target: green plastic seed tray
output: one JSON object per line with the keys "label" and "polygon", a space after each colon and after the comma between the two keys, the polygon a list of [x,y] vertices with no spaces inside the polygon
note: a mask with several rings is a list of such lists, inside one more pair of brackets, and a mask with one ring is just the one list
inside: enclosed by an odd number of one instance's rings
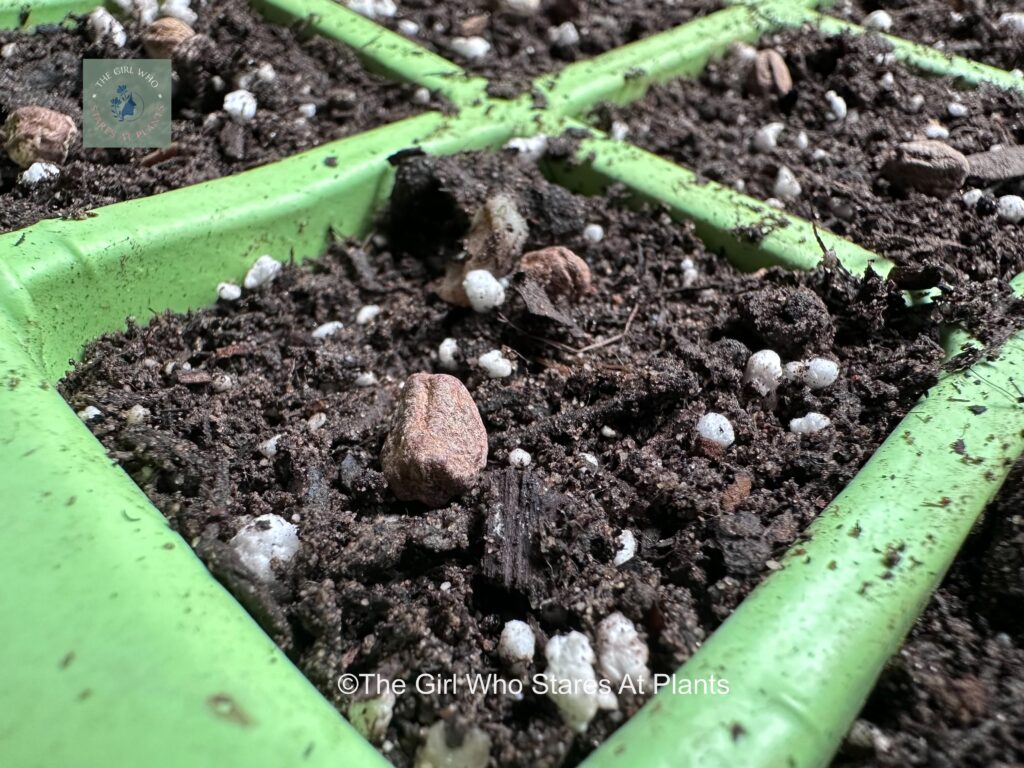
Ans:
{"label": "green plastic seed tray", "polygon": [[[414,146],[432,154],[501,147],[510,137],[562,132],[600,101],[631,102],[655,82],[694,74],[735,40],[755,41],[767,31],[810,22],[830,31],[862,29],[819,13],[805,2],[764,2],[732,7],[535,80],[541,98],[490,100],[481,78],[329,0],[253,0],[272,22],[305,21],[310,30],[353,48],[368,68],[439,92],[458,108],[453,116],[427,113],[224,179],[99,209],[85,221],[46,221],[0,237],[0,476],[4,533],[0,541],[0,609],[4,663],[0,670],[0,764],[14,768],[143,765],[153,768],[204,766],[374,766],[387,764],[312,686],[215,580],[56,392],[54,386],[91,338],[167,309],[183,310],[213,303],[218,281],[241,277],[256,256],[266,252],[300,261],[321,254],[331,234],[364,235],[392,183],[389,155]],[[1018,333],[983,370],[946,375],[910,413],[774,572],[680,670],[676,678],[726,677],[732,684],[728,696],[686,696],[663,690],[586,761],[588,766],[803,767],[827,764],[869,692],[1024,445],[1024,409],[998,394],[1024,360],[1024,336]],[[551,169],[556,181],[584,192],[617,182],[693,221],[705,242],[744,269],[772,265],[807,270],[823,254],[810,224],[729,189],[697,180],[695,173],[591,130],[574,163]],[[936,74],[1011,88],[1023,85],[1016,76],[890,37],[902,59]],[[72,0],[0,0],[0,26],[28,28],[90,10],[91,3]],[[886,260],[827,232],[820,238],[850,270],[888,270]],[[735,233],[766,218],[776,224],[755,243]],[[947,351],[954,355],[969,339],[951,331]],[[891,547],[904,547],[899,564],[882,562]],[[972,461],[948,448],[960,438]]]}

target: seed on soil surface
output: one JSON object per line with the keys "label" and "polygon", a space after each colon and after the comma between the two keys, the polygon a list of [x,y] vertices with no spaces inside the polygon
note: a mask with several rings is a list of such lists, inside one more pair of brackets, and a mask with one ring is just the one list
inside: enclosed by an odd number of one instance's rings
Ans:
{"label": "seed on soil surface", "polygon": [[831,420],[822,414],[815,412],[810,412],[803,417],[792,419],[789,424],[790,431],[795,434],[811,434],[823,430],[831,425]]}
{"label": "seed on soil surface", "polygon": [[148,56],[154,59],[170,59],[179,45],[197,34],[190,26],[178,18],[166,17],[157,20],[147,27],[142,34],[142,42]]}
{"label": "seed on soil surface", "polygon": [[488,452],[487,433],[474,400],[460,380],[447,374],[416,373],[409,377],[402,391],[391,428],[384,444],[381,461],[385,478],[396,497],[404,501],[417,500],[431,507],[438,507],[468,490],[485,466]]}
{"label": "seed on soil surface", "polygon": [[356,323],[360,325],[364,325],[369,323],[375,319],[381,312],[381,307],[378,305],[373,304],[369,305],[365,305],[358,310],[356,317]]}
{"label": "seed on soil surface", "polygon": [[792,90],[793,84],[789,70],[782,56],[775,50],[767,49],[756,52],[747,80],[747,88],[750,93],[763,96],[772,95],[785,96]]}
{"label": "seed on soil surface", "polygon": [[831,360],[821,357],[812,359],[807,362],[803,372],[803,378],[808,387],[813,390],[819,390],[829,387],[837,380],[839,372],[838,364]]}
{"label": "seed on soil surface", "polygon": [[998,198],[997,205],[997,215],[1000,220],[1015,224],[1024,220],[1024,198],[1016,195],[1005,195]]}
{"label": "seed on soil surface", "polygon": [[778,138],[785,128],[785,124],[781,122],[771,122],[759,129],[754,135],[752,142],[753,148],[757,151],[765,153],[769,152],[777,147]]}
{"label": "seed on soil surface", "polygon": [[222,282],[218,284],[217,289],[218,296],[221,300],[228,301],[236,301],[241,297],[242,293],[241,287],[235,284],[227,282]]}
{"label": "seed on soil surface", "polygon": [[398,8],[393,0],[345,0],[345,4],[349,9],[366,17],[371,19],[386,18],[390,18],[396,15]]}
{"label": "seed on soil surface", "polygon": [[336,334],[344,328],[344,324],[340,321],[335,320],[323,323],[313,330],[311,334],[312,338],[317,339],[324,339]]}
{"label": "seed on soil surface", "polygon": [[443,340],[438,348],[438,360],[439,364],[443,369],[451,371],[456,370],[459,366],[458,358],[459,350],[457,340],[449,337]]}
{"label": "seed on soil surface", "polygon": [[650,672],[648,668],[649,650],[646,644],[640,637],[634,624],[621,613],[617,612],[608,616],[599,623],[596,631],[597,645],[598,669],[617,688],[627,679],[635,690],[639,690],[649,682]]}
{"label": "seed on soil surface", "polygon": [[42,182],[54,179],[60,175],[60,168],[52,163],[42,162],[35,162],[28,167],[25,171],[21,173],[18,180],[20,185],[29,186],[33,186]]}
{"label": "seed on soil surface", "polygon": [[515,448],[509,454],[508,459],[510,466],[517,468],[524,468],[530,465],[533,457],[528,452],[520,448]]}
{"label": "seed on soil surface", "polygon": [[83,421],[87,422],[93,419],[100,417],[102,413],[97,407],[90,405],[78,411],[77,416]]}
{"label": "seed on soil surface", "polygon": [[86,24],[91,39],[95,42],[99,42],[108,38],[112,44],[119,48],[124,47],[127,41],[127,35],[121,23],[103,7],[98,7],[89,14]]}
{"label": "seed on soil surface", "polygon": [[59,165],[66,160],[71,145],[78,135],[78,131],[72,118],[64,114],[47,108],[36,106],[25,106],[13,111],[6,120],[3,130],[5,149],[11,160],[21,167],[26,169],[36,162],[47,162]]}
{"label": "seed on soil surface", "polygon": [[160,8],[160,13],[165,16],[176,18],[190,25],[194,25],[198,19],[198,15],[190,8],[190,0],[165,0]]}
{"label": "seed on soil surface", "polygon": [[348,720],[359,733],[372,743],[379,744],[385,735],[392,719],[397,697],[388,685],[382,685],[380,695],[363,699],[357,699],[351,702],[348,708]]}
{"label": "seed on soil surface", "polygon": [[459,729],[453,728],[449,729],[445,720],[439,720],[429,728],[423,744],[417,753],[414,768],[485,768],[489,762],[491,743],[490,737],[479,728],[472,726],[461,732],[461,741],[459,741]]}
{"label": "seed on soil surface", "polygon": [[722,414],[714,412],[708,412],[699,419],[695,428],[700,438],[722,448],[727,448],[732,445],[735,440],[735,436],[733,427],[729,420]]}
{"label": "seed on soil surface", "polygon": [[618,707],[613,693],[599,687],[594,667],[596,656],[586,636],[576,630],[567,634],[552,636],[545,648],[545,655],[548,663],[545,679],[547,694],[556,705],[565,723],[579,733],[584,733],[599,709],[613,709]]}
{"label": "seed on soil surface", "polygon": [[261,255],[254,263],[245,276],[243,283],[244,288],[248,290],[253,290],[273,282],[281,271],[283,265],[279,261],[268,255]]}
{"label": "seed on soil surface", "polygon": [[616,541],[619,547],[614,556],[613,563],[616,567],[623,565],[634,557],[637,549],[637,542],[634,534],[630,529],[625,529],[616,537]]}
{"label": "seed on soil surface", "polygon": [[802,191],[802,187],[791,170],[785,166],[781,166],[778,170],[773,189],[774,196],[782,201],[794,200],[799,197]]}
{"label": "seed on soil surface", "polygon": [[488,271],[481,268],[467,272],[462,282],[463,289],[471,307],[477,312],[486,313],[501,305],[505,299],[504,286]]}
{"label": "seed on soil surface", "polygon": [[241,562],[259,581],[268,582],[273,580],[272,562],[276,561],[284,564],[291,560],[298,551],[300,546],[297,534],[297,527],[276,514],[264,514],[254,519],[242,527],[229,543]]}
{"label": "seed on soil surface", "polygon": [[966,156],[941,141],[923,140],[899,144],[883,165],[881,174],[897,188],[912,189],[938,197],[945,197],[959,189],[967,178],[968,166]]}
{"label": "seed on soil surface", "polygon": [[223,101],[223,109],[235,123],[242,124],[250,122],[256,115],[258,103],[255,96],[247,90],[239,89],[226,94]]}
{"label": "seed on soil surface", "polygon": [[751,355],[747,361],[743,381],[762,396],[766,396],[777,389],[783,375],[782,365],[780,356],[774,350],[761,350]]}
{"label": "seed on soil surface", "polygon": [[576,45],[580,42],[580,34],[575,24],[571,21],[566,21],[558,25],[548,29],[548,39],[554,46],[566,48]]}
{"label": "seed on soil surface", "polygon": [[130,426],[135,426],[145,422],[147,418],[151,415],[149,409],[137,404],[128,409],[125,415],[125,423]]}
{"label": "seed on soil surface", "polygon": [[825,98],[829,111],[825,118],[832,121],[842,121],[847,117],[848,109],[845,99],[832,90],[825,92]]}
{"label": "seed on soil surface", "polygon": [[487,56],[491,49],[491,45],[485,38],[478,36],[470,36],[468,37],[455,37],[451,40],[450,47],[453,52],[466,59],[472,61],[479,60]]}
{"label": "seed on soil surface", "polygon": [[377,377],[373,372],[363,372],[358,374],[353,383],[356,387],[363,388],[367,388],[375,386],[379,383]]}
{"label": "seed on soil surface", "polygon": [[560,246],[552,246],[525,254],[520,261],[520,271],[537,282],[551,299],[564,298],[575,302],[591,289],[592,274],[587,263],[570,249]]}
{"label": "seed on soil surface", "polygon": [[494,349],[482,355],[478,358],[478,365],[490,378],[504,378],[510,376],[513,371],[513,365],[511,361],[503,355],[500,350]]}
{"label": "seed on soil surface", "polygon": [[278,450],[279,442],[283,435],[278,434],[260,443],[257,448],[260,454],[269,459],[276,457]]}
{"label": "seed on soil surface", "polygon": [[582,233],[584,239],[593,243],[600,243],[604,238],[604,229],[600,224],[590,223],[585,226]]}
{"label": "seed on soil surface", "polygon": [[882,32],[887,32],[892,29],[893,20],[890,14],[884,10],[875,10],[867,15],[861,24],[866,28]]}
{"label": "seed on soil surface", "polygon": [[510,620],[505,624],[501,634],[498,646],[498,653],[500,657],[510,664],[529,663],[533,659],[535,652],[535,636],[533,630],[526,622],[519,620]]}

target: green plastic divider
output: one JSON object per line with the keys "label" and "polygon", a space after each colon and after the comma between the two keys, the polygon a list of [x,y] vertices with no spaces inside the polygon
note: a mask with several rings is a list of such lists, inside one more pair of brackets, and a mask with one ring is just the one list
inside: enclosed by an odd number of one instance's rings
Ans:
{"label": "green plastic divider", "polygon": [[62,23],[70,13],[86,13],[100,3],[81,0],[47,0],[41,3],[36,2],[30,3],[23,0],[0,0],[0,29],[19,29],[30,31],[40,25]]}

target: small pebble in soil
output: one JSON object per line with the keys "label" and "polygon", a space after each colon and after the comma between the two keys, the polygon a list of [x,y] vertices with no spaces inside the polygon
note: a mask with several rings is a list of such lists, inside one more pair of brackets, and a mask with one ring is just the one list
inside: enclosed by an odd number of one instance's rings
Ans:
{"label": "small pebble in soil", "polygon": [[397,6],[393,0],[345,0],[345,4],[349,9],[366,17],[371,19],[386,18],[390,18],[396,15],[397,11]]}
{"label": "small pebble in soil", "polygon": [[298,551],[300,546],[297,533],[297,527],[276,514],[264,514],[254,519],[242,527],[228,543],[238,556],[243,565],[258,579],[263,582],[273,581],[272,563],[276,561],[284,564],[291,560]]}
{"label": "small pebble in soil", "polygon": [[446,721],[440,719],[429,728],[423,744],[417,753],[414,768],[485,768],[489,762],[491,743],[490,737],[482,730],[474,726],[470,727],[463,732],[461,742],[457,742],[457,732],[448,732]]}
{"label": "small pebble in soil", "polygon": [[257,110],[257,99],[249,90],[239,89],[226,94],[223,101],[223,109],[234,122],[241,124],[248,123],[255,117]]}
{"label": "small pebble in soil", "polygon": [[966,117],[969,113],[969,108],[961,102],[957,101],[952,101],[947,106],[947,111],[950,116],[954,118],[961,118]]}
{"label": "small pebble in soil", "polygon": [[639,635],[633,622],[618,611],[604,618],[599,624],[596,631],[597,645],[598,669],[617,689],[627,680],[636,691],[645,688],[650,679],[650,672],[648,668],[649,650],[646,644]]}
{"label": "small pebble in soil", "polygon": [[458,343],[456,339],[450,337],[444,339],[438,347],[438,363],[443,369],[451,371],[455,370],[459,367],[458,356],[459,352]]}
{"label": "small pebble in soil", "polygon": [[35,162],[19,175],[18,183],[24,186],[34,186],[42,182],[57,178],[60,174],[60,170],[59,166],[45,162]]}
{"label": "small pebble in soil", "polygon": [[529,663],[534,658],[536,641],[533,630],[526,622],[519,620],[509,620],[504,626],[499,639],[498,650],[498,656],[511,665]]}
{"label": "small pebble in soil", "polygon": [[282,268],[282,263],[268,255],[261,255],[254,263],[245,276],[243,283],[244,288],[248,290],[253,290],[273,282],[279,274]]}
{"label": "small pebble in soil", "polygon": [[492,378],[505,378],[511,375],[513,371],[513,365],[511,361],[504,356],[500,350],[494,349],[482,355],[478,359],[478,365],[484,372],[488,376]]}
{"label": "small pebble in soil", "polygon": [[743,381],[762,396],[766,396],[775,391],[778,387],[783,375],[782,365],[780,356],[774,350],[761,350],[751,355],[747,361]]}
{"label": "small pebble in soil", "polygon": [[375,386],[378,384],[378,379],[374,372],[362,372],[356,376],[353,382],[356,387],[363,388],[367,388]]}
{"label": "small pebble in soil", "polygon": [[385,735],[392,719],[397,697],[388,685],[382,685],[380,695],[362,699],[357,699],[351,702],[347,712],[348,720],[359,733],[372,743],[379,744]]}
{"label": "small pebble in soil", "polygon": [[592,278],[591,272],[586,262],[571,250],[562,246],[551,246],[524,254],[520,261],[519,269],[543,288],[549,297],[555,299],[564,297],[572,301],[576,301],[591,290]]}
{"label": "small pebble in soil", "polygon": [[962,196],[962,200],[965,205],[970,208],[974,208],[984,195],[983,190],[973,188],[964,192]]}
{"label": "small pebble in soil", "polygon": [[893,25],[893,20],[890,14],[884,10],[875,10],[867,15],[863,21],[863,27],[882,32],[886,32],[890,31]]}
{"label": "small pebble in soil", "polygon": [[371,322],[381,314],[381,307],[378,305],[372,304],[361,307],[356,314],[356,323],[359,325],[365,325]]}
{"label": "small pebble in soil", "polygon": [[572,631],[567,634],[553,636],[544,648],[547,665],[545,680],[548,695],[558,708],[565,723],[579,733],[584,733],[600,708],[614,709],[617,705],[614,695],[606,688],[602,694],[594,668],[596,656],[587,637],[578,631]]}
{"label": "small pebble in soil", "polygon": [[176,18],[165,17],[155,21],[142,32],[142,41],[144,49],[149,57],[155,59],[171,59],[178,47],[195,36],[194,30],[186,23]]}
{"label": "small pebble in soil", "polygon": [[508,460],[510,466],[517,468],[524,468],[530,465],[532,458],[531,454],[520,448],[516,448],[509,453]]}
{"label": "small pebble in soil", "polygon": [[450,47],[453,52],[466,59],[471,61],[480,60],[487,56],[491,49],[491,45],[485,38],[478,36],[471,36],[469,37],[455,37],[451,40]]}
{"label": "small pebble in soil", "polygon": [[1006,222],[1014,224],[1018,223],[1024,219],[1024,198],[1016,195],[1005,195],[998,198],[997,205],[997,214],[999,219]]}
{"label": "small pebble in soil", "polygon": [[279,442],[283,435],[278,434],[260,443],[257,447],[258,452],[268,459],[271,459],[277,456]]}
{"label": "small pebble in soil", "polygon": [[102,412],[96,406],[89,405],[78,411],[77,415],[81,420],[86,422],[102,416]]}
{"label": "small pebble in soil", "polygon": [[838,378],[839,368],[837,363],[826,358],[815,357],[807,362],[803,372],[803,380],[811,390],[819,390],[831,386]]}
{"label": "small pebble in soil", "polygon": [[757,151],[764,153],[769,152],[777,147],[778,139],[785,127],[785,124],[781,122],[771,122],[756,131],[752,141],[753,148]]}
{"label": "small pebble in soil", "polygon": [[580,42],[580,34],[575,24],[571,21],[566,21],[558,25],[548,29],[548,39],[554,46],[567,48],[575,45]]}
{"label": "small pebble in soil", "polygon": [[462,282],[462,286],[472,308],[478,313],[486,313],[501,305],[505,299],[504,287],[488,270],[476,269],[467,272]]}
{"label": "small pebble in soil", "polygon": [[217,292],[219,299],[229,302],[235,301],[241,298],[242,290],[240,286],[229,282],[220,282],[217,287]]}
{"label": "small pebble in soil", "polygon": [[549,142],[548,136],[542,134],[530,137],[515,137],[507,141],[503,146],[504,149],[508,149],[515,150],[518,154],[518,158],[523,161],[533,163],[543,158],[547,150]]}
{"label": "small pebble in soil", "polygon": [[828,417],[816,412],[811,412],[800,418],[795,418],[790,421],[789,426],[790,431],[795,434],[811,434],[823,430],[831,425],[831,421]]}
{"label": "small pebble in soil", "polygon": [[323,323],[314,329],[311,334],[312,338],[317,339],[322,339],[330,337],[343,329],[345,325],[340,321],[335,320]]}
{"label": "small pebble in soil", "polygon": [[622,565],[631,560],[635,555],[637,547],[637,543],[634,533],[628,529],[624,529],[616,538],[616,543],[620,546],[613,557],[613,564],[617,567]]}
{"label": "small pebble in soil", "polygon": [[773,188],[774,197],[784,201],[797,199],[801,194],[802,187],[791,170],[785,166],[780,166],[777,173]]}
{"label": "small pebble in soil", "polygon": [[79,133],[74,120],[61,112],[38,106],[24,106],[13,111],[7,118],[1,132],[7,154],[18,166],[26,169],[37,162],[63,163],[67,158],[70,147]]}
{"label": "small pebble in soil", "polygon": [[118,20],[103,7],[98,7],[89,14],[86,24],[90,37],[95,43],[107,39],[115,46],[119,48],[124,47],[127,41],[127,35],[124,28]]}
{"label": "small pebble in soil", "polygon": [[129,426],[136,426],[145,422],[151,414],[150,410],[141,405],[135,404],[125,412],[125,423]]}
{"label": "small pebble in soil", "polygon": [[828,90],[825,95],[825,98],[829,111],[825,119],[832,121],[842,121],[847,117],[848,111],[847,105],[845,99],[832,90]]}
{"label": "small pebble in soil", "polygon": [[447,374],[416,373],[408,378],[402,390],[391,427],[383,447],[381,463],[386,480],[396,497],[404,501],[418,500],[429,506],[438,507],[468,490],[486,465],[488,446],[487,433],[474,400],[460,380]]}
{"label": "small pebble in soil", "polygon": [[589,242],[594,243],[600,243],[604,238],[604,229],[600,224],[594,223],[590,223],[585,226],[582,233],[583,238]]}
{"label": "small pebble in soil", "polygon": [[731,422],[722,414],[715,412],[708,412],[699,419],[696,426],[696,430],[699,437],[723,448],[727,448],[732,445],[735,440],[735,434]]}

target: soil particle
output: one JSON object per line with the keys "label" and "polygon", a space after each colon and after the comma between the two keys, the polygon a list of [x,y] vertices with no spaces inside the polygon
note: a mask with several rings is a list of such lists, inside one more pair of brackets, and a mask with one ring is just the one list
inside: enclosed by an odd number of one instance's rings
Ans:
{"label": "soil particle", "polygon": [[[91,208],[166,191],[245,170],[422,110],[411,101],[413,87],[389,83],[364,71],[353,53],[322,38],[303,39],[300,30],[269,24],[243,0],[225,0],[216,4],[216,12],[200,7],[195,29],[215,43],[198,51],[187,67],[177,67],[173,104],[172,147],[155,157],[150,149],[84,149],[79,136],[57,180],[27,187],[16,182],[20,169],[0,151],[0,231],[16,229],[50,217],[78,218]],[[71,28],[47,26],[32,34],[0,30],[0,45],[14,42],[15,50],[0,69],[0,124],[17,108],[35,104],[62,112],[82,124],[82,58],[145,58],[139,23],[127,24],[128,43],[120,49],[108,40],[92,42],[83,20]],[[259,102],[255,119],[243,126],[225,119],[222,109],[225,93],[234,89],[243,76]],[[252,75],[259,65],[271,63],[277,77],[269,82]],[[298,111],[302,104],[316,104],[316,116],[307,119]]]}
{"label": "soil particle", "polygon": [[[339,243],[310,268],[287,265],[272,284],[189,315],[163,315],[97,340],[59,387],[74,409],[100,408],[87,425],[187,540],[198,542],[215,575],[244,600],[320,690],[344,712],[350,702],[335,686],[344,671],[408,680],[411,691],[399,696],[385,737],[395,765],[410,766],[426,729],[440,718],[480,727],[490,736],[497,765],[576,765],[643,703],[643,697],[622,696],[618,712],[600,712],[583,735],[564,725],[551,699],[528,688],[522,699],[467,689],[414,691],[417,675],[512,674],[496,654],[502,627],[512,618],[529,622],[540,649],[552,635],[577,630],[594,640],[597,623],[618,610],[636,625],[655,674],[675,671],[760,580],[782,553],[857,471],[939,373],[941,311],[934,305],[907,305],[895,285],[870,274],[861,280],[832,262],[802,275],[774,269],[742,275],[705,250],[690,228],[657,210],[637,209],[618,191],[587,199],[554,186],[506,154],[473,154],[449,158],[409,157],[400,162],[390,212],[366,247]],[[435,351],[445,338],[456,338],[466,364],[457,369],[487,428],[490,461],[473,487],[441,510],[396,500],[386,486],[379,459],[403,383],[411,373],[435,371]],[[476,211],[498,192],[509,196],[530,226],[525,249],[564,245],[587,262],[593,287],[570,306],[572,327],[534,314],[513,293],[498,313],[480,314],[445,303],[429,288],[461,247]],[[266,589],[256,588],[218,548],[255,516],[274,513],[298,525],[301,550]],[[840,379],[823,391],[784,381],[772,398],[750,398],[741,381],[750,352],[771,346],[800,361],[818,353],[839,361]],[[713,453],[696,444],[694,425],[708,410],[725,414],[735,427],[735,444]],[[506,380],[483,377],[469,362],[494,347],[518,358],[518,371]],[[786,425],[811,410],[828,415],[834,426],[813,435],[793,436]],[[621,532],[634,533],[637,554],[621,567],[613,564]],[[181,383],[168,363],[211,374],[210,382]],[[533,455],[527,468],[508,468],[507,453],[519,447]],[[345,322],[337,334],[314,340],[311,330],[332,319]],[[954,705],[969,713],[981,706],[967,684]],[[151,411],[148,420],[128,425],[120,415],[139,404]],[[350,322],[368,302],[382,307],[372,323]],[[583,237],[584,222],[600,223],[606,235],[597,243]],[[375,371],[379,385],[360,389],[353,382],[362,371]],[[259,445],[280,434],[274,456],[260,454]],[[212,386],[225,373],[236,383],[226,392]],[[529,673],[544,670],[539,654]]]}

